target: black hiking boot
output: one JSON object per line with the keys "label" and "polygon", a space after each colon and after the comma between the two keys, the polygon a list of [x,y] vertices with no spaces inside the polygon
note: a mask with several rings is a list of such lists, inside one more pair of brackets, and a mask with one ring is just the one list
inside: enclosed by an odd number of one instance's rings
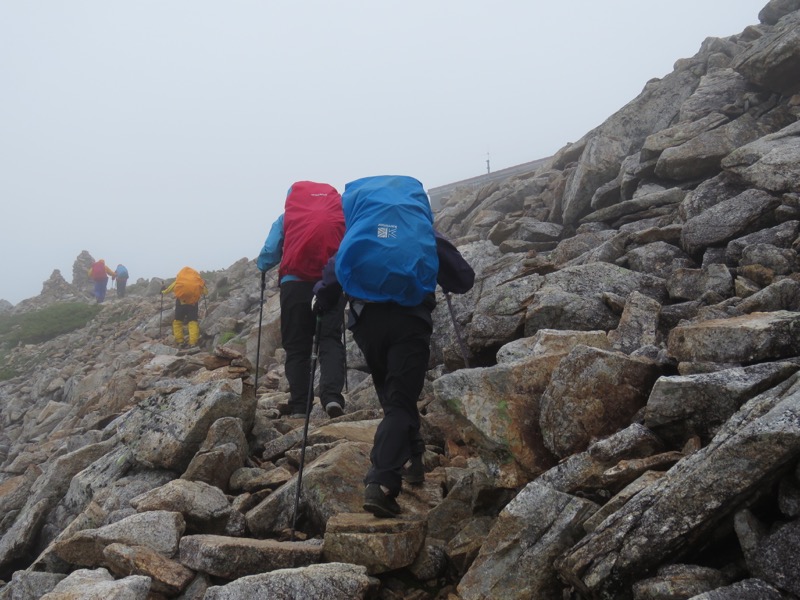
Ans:
{"label": "black hiking boot", "polygon": [[379,518],[393,518],[401,513],[401,508],[395,499],[383,492],[380,484],[372,483],[366,486],[364,494],[364,500],[363,509]]}
{"label": "black hiking boot", "polygon": [[325,410],[327,414],[331,419],[336,418],[343,415],[344,413],[343,409],[340,403],[335,401],[331,401],[325,406]]}
{"label": "black hiking boot", "polygon": [[401,475],[403,480],[412,485],[420,485],[424,483],[425,479],[425,473],[423,461],[423,455],[413,455],[411,459],[408,467],[403,467]]}

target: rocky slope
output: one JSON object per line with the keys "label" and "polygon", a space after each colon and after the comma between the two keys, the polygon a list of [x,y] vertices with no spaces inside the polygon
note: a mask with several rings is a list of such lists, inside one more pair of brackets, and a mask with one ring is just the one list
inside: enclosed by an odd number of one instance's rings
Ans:
{"label": "rocky slope", "polygon": [[[426,442],[426,482],[401,494],[402,519],[379,520],[361,511],[362,480],[380,413],[362,357],[348,336],[348,403],[345,415],[330,421],[316,405],[309,428],[296,531],[292,530],[303,422],[279,417],[276,407],[286,399],[274,272],[261,306],[259,276],[251,259],[209,275],[214,292],[202,309],[203,351],[186,353],[169,346],[171,307],[162,305],[157,282],[139,281],[125,300],[112,299],[85,328],[44,343],[14,348],[6,359],[21,375],[0,384],[0,570],[0,599],[143,598],[393,598],[467,600],[497,598],[752,599],[800,597],[800,280],[797,251],[800,234],[800,0],[771,0],[759,14],[760,23],[728,39],[708,38],[694,57],[679,60],[669,76],[648,82],[640,96],[533,172],[449,197],[436,217],[438,227],[454,238],[477,272],[477,286],[465,296],[439,297],[429,378],[420,401]],[[55,272],[45,292],[12,310],[30,310],[84,294],[79,280],[69,284]]]}

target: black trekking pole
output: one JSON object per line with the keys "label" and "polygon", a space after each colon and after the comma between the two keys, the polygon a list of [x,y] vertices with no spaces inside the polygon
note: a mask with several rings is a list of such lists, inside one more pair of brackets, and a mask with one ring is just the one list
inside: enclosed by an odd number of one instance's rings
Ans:
{"label": "black trekking pole", "polygon": [[163,302],[164,296],[163,292],[164,288],[163,283],[160,292],[160,304],[159,327],[159,341],[162,337],[162,326],[163,306]]}
{"label": "black trekking pole", "polygon": [[310,415],[312,409],[314,397],[314,381],[319,348],[322,319],[322,315],[317,315],[316,320],[316,327],[311,358],[311,369],[304,427],[299,469],[292,521],[291,536],[290,541],[294,541],[298,508],[301,492],[303,470],[304,466]]}
{"label": "black trekking pole", "polygon": [[256,399],[258,396],[258,381],[259,375],[260,353],[261,333],[263,312],[263,308],[265,288],[265,283],[266,271],[261,271],[260,301],[259,318],[258,324],[257,347],[255,369],[255,389]]}
{"label": "black trekking pole", "polygon": [[342,310],[342,343],[344,351],[344,375],[345,393],[349,393],[348,386],[347,354],[346,335],[346,310]]}
{"label": "black trekking pole", "polygon": [[466,367],[470,368],[467,351],[458,326],[455,316],[451,301],[450,292],[444,291],[445,296],[449,310],[455,333],[462,355]]}

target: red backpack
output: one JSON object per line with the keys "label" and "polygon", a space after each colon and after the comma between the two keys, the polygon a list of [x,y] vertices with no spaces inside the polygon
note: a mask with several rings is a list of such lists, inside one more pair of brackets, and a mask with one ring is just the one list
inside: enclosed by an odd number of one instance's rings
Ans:
{"label": "red backpack", "polygon": [[293,184],[286,198],[283,224],[284,230],[283,252],[279,270],[279,276],[294,275],[305,281],[317,281],[321,278],[322,270],[329,258],[336,253],[345,231],[345,225],[340,193],[329,184],[301,181]]}
{"label": "red backpack", "polygon": [[101,261],[97,261],[92,265],[91,270],[91,279],[94,281],[102,281],[107,278],[106,268],[105,263]]}

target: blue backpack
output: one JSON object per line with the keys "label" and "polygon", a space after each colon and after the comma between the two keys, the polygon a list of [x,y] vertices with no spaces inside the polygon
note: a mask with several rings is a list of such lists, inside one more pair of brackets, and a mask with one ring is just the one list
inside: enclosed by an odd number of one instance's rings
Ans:
{"label": "blue backpack", "polygon": [[115,271],[117,279],[126,279],[129,277],[127,268],[123,265],[119,264],[121,265],[118,265]]}
{"label": "blue backpack", "polygon": [[342,201],[346,230],[336,257],[336,276],[346,294],[362,300],[378,302],[394,302],[404,306],[418,306],[427,294],[434,292],[437,282],[438,260],[431,208],[423,186],[418,180],[405,176],[377,176],[364,178],[348,183],[342,196]]}

